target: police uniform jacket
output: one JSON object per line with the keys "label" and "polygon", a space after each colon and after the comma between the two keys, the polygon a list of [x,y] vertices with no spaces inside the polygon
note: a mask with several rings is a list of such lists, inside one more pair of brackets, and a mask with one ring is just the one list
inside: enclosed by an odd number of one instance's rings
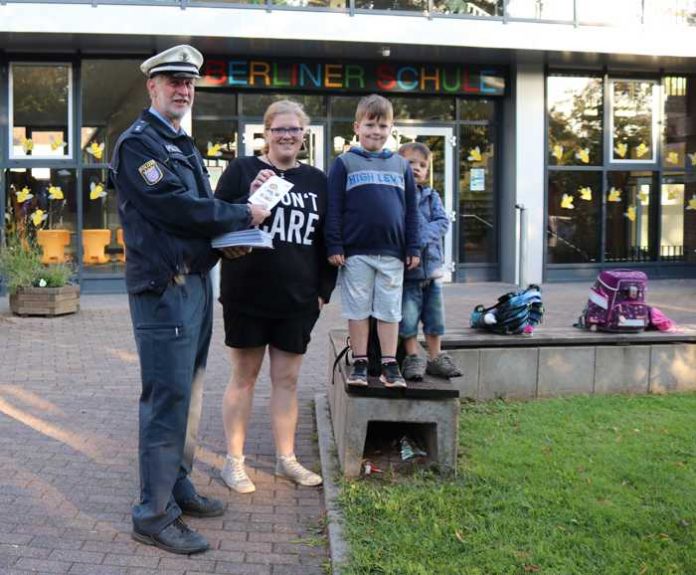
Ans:
{"label": "police uniform jacket", "polygon": [[135,293],[150,290],[161,292],[175,277],[190,273],[207,273],[217,261],[218,255],[210,246],[210,239],[217,235],[249,227],[252,218],[247,205],[233,205],[213,198],[206,169],[201,156],[190,137],[182,132],[176,134],[157,117],[145,110],[137,121],[121,135],[116,145],[110,167],[112,181],[118,192],[119,214],[123,226],[126,249],[126,281],[128,292]]}

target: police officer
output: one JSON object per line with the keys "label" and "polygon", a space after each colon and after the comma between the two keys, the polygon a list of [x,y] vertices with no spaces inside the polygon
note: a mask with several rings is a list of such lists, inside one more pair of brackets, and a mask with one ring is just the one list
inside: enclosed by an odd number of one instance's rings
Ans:
{"label": "police officer", "polygon": [[189,554],[206,550],[209,546],[204,537],[189,528],[180,517],[181,513],[196,517],[212,517],[224,514],[224,502],[199,495],[189,479],[202,400],[202,381],[212,330],[212,292],[208,273],[219,257],[210,247],[211,237],[261,223],[270,213],[259,206],[230,204],[213,198],[206,169],[192,139],[181,129],[181,120],[193,105],[195,81],[204,57],[192,46],[180,45],[167,50],[143,62],[141,69],[146,76],[152,106],[118,139],[112,159],[111,177],[117,191],[126,247],[126,278],[133,329],[140,359],[142,387],[139,411],[139,457],[141,488],[139,503],[133,507],[133,539],[174,553]]}

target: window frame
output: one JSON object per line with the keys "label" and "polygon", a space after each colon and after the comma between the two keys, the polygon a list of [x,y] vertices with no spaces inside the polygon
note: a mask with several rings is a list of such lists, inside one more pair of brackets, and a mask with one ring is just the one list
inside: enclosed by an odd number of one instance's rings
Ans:
{"label": "window frame", "polygon": [[[17,60],[9,62],[8,73],[8,87],[7,98],[8,120],[7,147],[7,157],[10,162],[29,162],[37,160],[55,162],[61,162],[74,161],[74,114],[73,110],[75,85],[74,78],[73,61],[39,61]],[[13,89],[14,85],[14,66],[47,67],[65,66],[68,71],[68,97],[67,106],[68,110],[66,132],[68,136],[67,154],[62,156],[48,155],[15,155],[13,147],[14,115]]]}
{"label": "window frame", "polygon": [[[659,148],[661,140],[660,125],[662,114],[660,109],[662,101],[662,88],[661,79],[633,77],[610,77],[605,77],[607,84],[606,94],[608,106],[606,127],[604,140],[605,148],[606,163],[609,168],[624,168],[634,170],[641,166],[657,168],[661,159],[661,152]],[[651,143],[653,153],[651,159],[618,159],[614,157],[614,86],[616,82],[640,82],[652,84],[651,104],[652,112],[651,128],[652,132]]]}

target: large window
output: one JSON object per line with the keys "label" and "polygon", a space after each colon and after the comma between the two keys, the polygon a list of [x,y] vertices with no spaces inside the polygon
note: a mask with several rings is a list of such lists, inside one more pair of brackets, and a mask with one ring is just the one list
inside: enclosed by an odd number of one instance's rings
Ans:
{"label": "large window", "polygon": [[549,173],[547,246],[548,245],[548,263],[590,263],[599,261],[600,243],[600,229],[599,225],[602,201],[601,193],[602,187],[601,172],[562,171]]}
{"label": "large window", "polygon": [[209,173],[211,186],[214,190],[220,177],[228,163],[243,153],[239,146],[238,136],[237,109],[237,95],[226,92],[206,91],[201,90],[196,92],[192,116],[192,128],[196,144],[203,158]]}
{"label": "large window", "polygon": [[602,141],[603,91],[601,78],[591,77],[553,76],[548,79],[547,90],[549,133],[548,139],[549,143],[548,160],[550,165],[602,165]]}
{"label": "large window", "polygon": [[[666,75],[662,80],[610,78],[606,80],[595,76],[551,75],[547,83],[548,127],[547,260],[549,264],[587,263],[623,263],[696,261],[696,177],[696,109],[693,105],[696,88],[694,77]],[[601,108],[604,101],[608,102],[608,109]]]}
{"label": "large window", "polygon": [[80,148],[83,164],[107,164],[110,160],[113,147],[121,133],[130,126],[142,110],[150,105],[145,87],[145,80],[139,69],[140,62],[136,60],[85,60],[82,64],[82,120]]}
{"label": "large window", "polygon": [[605,228],[606,233],[605,262],[639,262],[653,259],[651,252],[651,213],[654,204],[652,200],[653,180],[653,172],[609,172],[606,196]]}
{"label": "large window", "polygon": [[42,168],[14,168],[5,172],[6,230],[9,234],[15,234],[28,241],[36,241],[42,251],[42,263],[66,263],[74,261],[76,250],[77,208],[75,171],[74,170]]}
{"label": "large window", "polygon": [[72,119],[71,108],[72,86],[72,77],[70,64],[11,63],[10,70],[9,110],[10,114],[10,158],[68,158],[72,156],[72,143],[70,139]]}
{"label": "large window", "polygon": [[612,161],[622,163],[652,163],[656,162],[657,146],[657,83],[649,81],[625,80],[613,80],[611,84],[611,125]]}

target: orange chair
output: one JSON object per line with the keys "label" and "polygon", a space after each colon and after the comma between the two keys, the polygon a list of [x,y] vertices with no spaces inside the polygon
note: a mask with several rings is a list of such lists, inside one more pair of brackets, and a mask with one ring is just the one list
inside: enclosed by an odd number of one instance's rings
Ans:
{"label": "orange chair", "polygon": [[116,231],[116,236],[117,242],[123,251],[117,255],[117,261],[124,262],[126,258],[125,253],[125,248],[123,232],[123,228],[118,228]]}
{"label": "orange chair", "polygon": [[41,246],[42,252],[41,262],[44,264],[58,264],[66,262],[65,248],[70,244],[70,231],[65,229],[39,229],[37,232],[37,243]]}
{"label": "orange chair", "polygon": [[105,251],[106,246],[111,242],[111,229],[86,229],[82,231],[83,247],[83,264],[100,264],[109,262],[109,257]]}

